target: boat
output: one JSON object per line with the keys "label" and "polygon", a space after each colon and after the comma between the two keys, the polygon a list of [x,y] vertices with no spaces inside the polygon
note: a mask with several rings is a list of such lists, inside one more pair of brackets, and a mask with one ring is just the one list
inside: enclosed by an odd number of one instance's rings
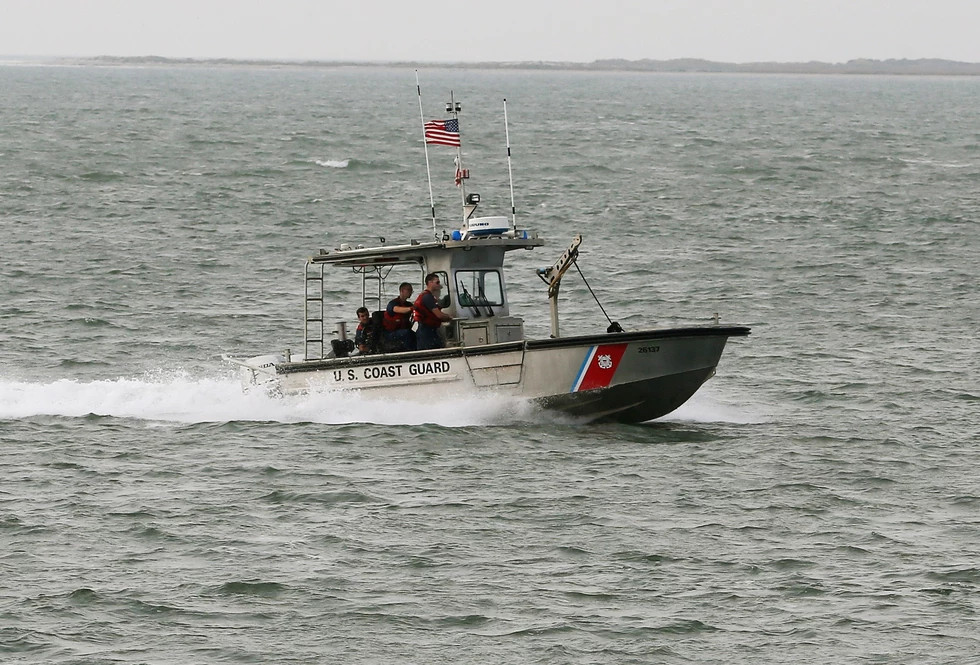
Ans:
{"label": "boat", "polygon": [[[562,276],[577,263],[582,236],[577,235],[553,264],[537,271],[549,293],[550,337],[531,340],[525,336],[523,317],[512,311],[504,267],[508,252],[537,249],[546,243],[537,232],[517,227],[511,180],[511,216],[476,214],[481,203],[479,195],[464,190],[470,172],[463,168],[458,136],[459,102],[452,100],[446,107],[454,122],[440,121],[431,141],[428,128],[423,131],[428,173],[428,144],[457,146],[455,185],[462,191],[460,226],[450,233],[437,233],[435,208],[432,204],[433,239],[368,247],[343,243],[333,250],[322,249],[305,260],[304,353],[289,350],[247,358],[225,357],[239,367],[244,390],[262,389],[280,396],[327,390],[354,390],[385,399],[432,402],[468,394],[518,397],[586,422],[603,421],[637,423],[659,418],[679,408],[714,374],[728,339],[749,335],[749,327],[720,325],[716,314],[712,323],[625,331],[615,322],[591,334],[561,336],[558,303]],[[330,297],[326,270],[345,270],[361,281],[361,302],[377,319],[402,282],[424,284],[423,276],[437,274],[443,287],[437,304],[450,320],[441,325],[443,348],[357,353],[343,321],[327,331],[324,304]]]}

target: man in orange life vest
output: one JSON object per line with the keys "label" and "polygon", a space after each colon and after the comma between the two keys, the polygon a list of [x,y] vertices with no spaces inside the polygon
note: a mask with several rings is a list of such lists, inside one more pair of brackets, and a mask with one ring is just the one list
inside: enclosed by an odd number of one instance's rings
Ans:
{"label": "man in orange life vest", "polygon": [[413,290],[411,283],[403,282],[399,287],[399,296],[389,302],[384,312],[382,322],[384,330],[383,340],[385,351],[392,352],[414,350],[416,345],[415,334],[411,329],[413,306],[410,300]]}
{"label": "man in orange life vest", "polygon": [[414,317],[419,324],[417,332],[417,346],[418,350],[441,348],[445,347],[445,341],[439,331],[443,322],[451,321],[452,317],[442,311],[439,305],[439,295],[442,288],[439,275],[435,273],[431,273],[425,276],[425,288],[415,301]]}

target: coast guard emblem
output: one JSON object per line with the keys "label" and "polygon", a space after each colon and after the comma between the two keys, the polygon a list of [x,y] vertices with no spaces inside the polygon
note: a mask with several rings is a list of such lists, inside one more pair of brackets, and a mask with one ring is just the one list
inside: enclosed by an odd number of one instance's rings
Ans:
{"label": "coast guard emblem", "polygon": [[570,388],[570,392],[577,392],[609,387],[617,371],[617,367],[630,344],[622,343],[596,345],[591,347],[585,352],[581,367],[575,379]]}

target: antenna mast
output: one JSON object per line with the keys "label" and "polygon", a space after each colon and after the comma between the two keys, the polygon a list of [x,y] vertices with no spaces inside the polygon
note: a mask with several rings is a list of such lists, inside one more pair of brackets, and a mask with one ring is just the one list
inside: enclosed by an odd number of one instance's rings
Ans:
{"label": "antenna mast", "polygon": [[505,135],[507,158],[511,203],[512,209],[511,226],[511,230],[516,232],[516,208],[515,203],[512,171],[511,158],[511,151],[509,137],[509,132],[506,97],[503,101],[505,128]]}
{"label": "antenna mast", "polygon": [[422,132],[429,194],[433,236],[438,240],[438,236],[436,230],[436,220],[431,178],[430,166],[427,148],[427,143],[425,133],[425,124],[422,104],[422,100],[418,70],[415,69],[416,77],[421,125]]}
{"label": "antenna mast", "polygon": [[[460,189],[461,196],[462,212],[462,222],[465,227],[467,217],[466,210],[465,175],[462,162],[461,143],[461,139],[457,147],[457,154],[455,159],[456,167],[455,180]],[[454,93],[451,89],[451,99],[446,105],[446,112],[451,114],[457,125],[457,129],[459,129],[459,114],[461,111],[461,103],[454,100]]]}

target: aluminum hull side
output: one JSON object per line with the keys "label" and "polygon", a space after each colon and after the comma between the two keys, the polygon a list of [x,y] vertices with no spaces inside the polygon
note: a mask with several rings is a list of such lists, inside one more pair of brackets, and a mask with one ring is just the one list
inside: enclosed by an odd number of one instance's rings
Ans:
{"label": "aluminum hull side", "polygon": [[[397,354],[385,354],[354,358],[280,364],[276,385],[283,393],[290,394],[321,390],[359,390],[371,396],[413,401],[445,398],[477,393],[482,388],[506,388],[519,382],[524,352],[521,343],[507,344],[509,349],[494,349],[495,353],[466,355],[455,349]],[[505,373],[514,374],[516,368],[517,381],[505,376],[502,386],[498,374]]]}
{"label": "aluminum hull side", "polygon": [[620,335],[612,335],[542,341],[530,344],[526,354],[523,392],[527,396],[536,398],[559,394],[594,391],[656,378],[682,375],[688,372],[713,369],[717,366],[729,335],[721,331],[706,335],[700,328],[696,334],[686,331],[677,331],[672,335],[650,335],[632,334],[630,339]]}

